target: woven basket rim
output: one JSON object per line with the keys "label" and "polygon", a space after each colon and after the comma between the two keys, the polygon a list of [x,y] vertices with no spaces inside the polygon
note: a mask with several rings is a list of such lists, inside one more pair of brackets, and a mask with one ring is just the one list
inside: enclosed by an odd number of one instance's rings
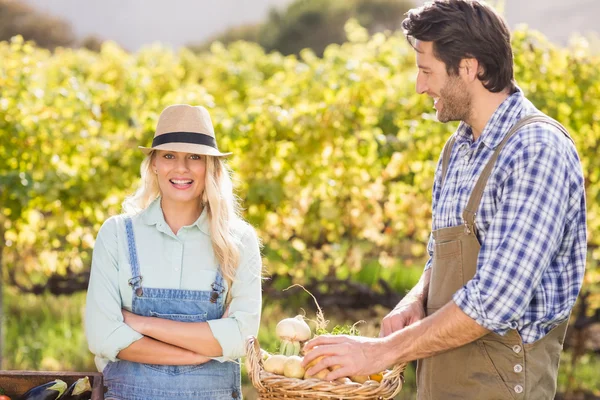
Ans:
{"label": "woven basket rim", "polygon": [[251,381],[256,390],[265,397],[259,397],[266,399],[276,399],[280,398],[291,399],[338,399],[343,400],[392,399],[401,391],[403,384],[402,373],[407,364],[396,365],[390,370],[385,371],[381,383],[368,382],[364,384],[354,382],[348,383],[323,381],[318,379],[296,379],[270,373],[264,370],[259,341],[255,336],[248,336],[246,343],[246,364]]}

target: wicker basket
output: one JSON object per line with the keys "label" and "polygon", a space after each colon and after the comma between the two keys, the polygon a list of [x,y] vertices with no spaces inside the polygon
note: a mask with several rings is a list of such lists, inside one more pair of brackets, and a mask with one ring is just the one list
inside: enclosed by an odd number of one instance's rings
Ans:
{"label": "wicker basket", "polygon": [[399,393],[403,384],[403,379],[401,375],[406,365],[396,365],[392,370],[385,372],[381,383],[370,381],[364,384],[354,382],[350,383],[330,382],[317,379],[310,379],[304,380],[285,377],[264,371],[259,342],[255,337],[251,336],[246,343],[246,349],[248,373],[252,383],[259,393],[259,400],[325,399],[356,400],[391,399]]}

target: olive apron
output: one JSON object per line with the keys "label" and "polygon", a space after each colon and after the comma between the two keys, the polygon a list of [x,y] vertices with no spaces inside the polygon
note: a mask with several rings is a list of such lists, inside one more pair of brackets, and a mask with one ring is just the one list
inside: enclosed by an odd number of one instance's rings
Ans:
{"label": "olive apron", "polygon": [[[417,371],[418,400],[485,400],[508,399],[544,400],[553,399],[555,394],[559,360],[568,320],[556,327],[540,340],[530,344],[524,344],[518,332],[513,329],[503,336],[492,332],[475,341],[460,347],[419,361]],[[463,214],[463,224],[433,231],[434,245],[430,283],[425,313],[429,316],[452,300],[452,295],[475,276],[480,245],[476,235],[475,217],[488,179],[502,149],[512,135],[525,125],[536,122],[548,123],[558,128],[570,139],[569,134],[559,123],[542,114],[535,114],[523,118],[509,131],[492,156],[475,185]],[[444,147],[442,159],[442,186],[445,179],[455,136]]]}

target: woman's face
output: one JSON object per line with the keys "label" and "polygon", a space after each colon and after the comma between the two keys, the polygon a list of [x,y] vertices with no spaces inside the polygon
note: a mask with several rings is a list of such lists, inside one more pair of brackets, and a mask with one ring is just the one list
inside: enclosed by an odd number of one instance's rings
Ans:
{"label": "woman's face", "polygon": [[171,201],[177,203],[200,202],[205,188],[206,162],[206,156],[195,154],[179,152],[158,150],[155,155],[152,164],[153,171],[156,171],[160,190],[163,200]]}

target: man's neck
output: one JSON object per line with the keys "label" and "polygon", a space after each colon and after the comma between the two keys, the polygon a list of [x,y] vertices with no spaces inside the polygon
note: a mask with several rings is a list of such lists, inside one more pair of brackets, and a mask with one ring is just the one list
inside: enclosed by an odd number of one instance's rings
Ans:
{"label": "man's neck", "polygon": [[465,122],[472,128],[473,138],[475,142],[480,137],[488,122],[498,108],[510,95],[507,90],[498,93],[494,93],[487,91],[479,96],[476,96],[473,100],[473,107],[470,116]]}

